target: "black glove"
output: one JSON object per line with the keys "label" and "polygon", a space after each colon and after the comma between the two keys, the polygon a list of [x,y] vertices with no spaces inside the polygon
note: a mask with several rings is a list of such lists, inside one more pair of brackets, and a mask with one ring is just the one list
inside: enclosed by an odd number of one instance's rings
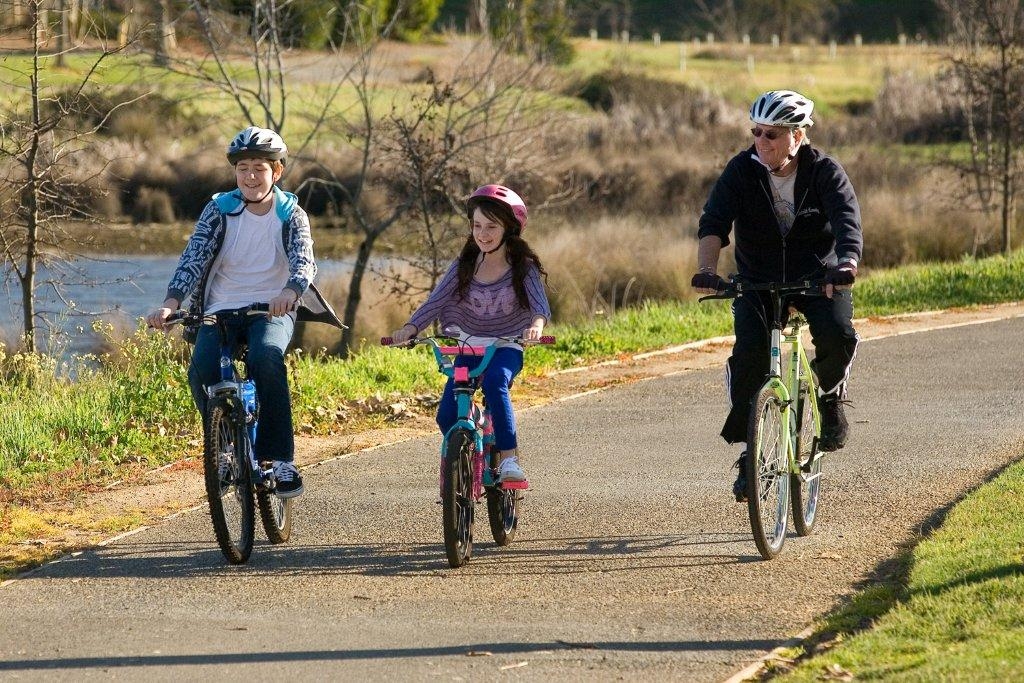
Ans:
{"label": "black glove", "polygon": [[727,288],[727,282],[716,273],[704,272],[699,272],[692,277],[691,286],[696,289],[708,289],[721,291]]}
{"label": "black glove", "polygon": [[824,283],[836,286],[852,286],[855,282],[857,271],[857,267],[851,263],[840,263],[837,267],[831,268],[825,273],[824,279]]}

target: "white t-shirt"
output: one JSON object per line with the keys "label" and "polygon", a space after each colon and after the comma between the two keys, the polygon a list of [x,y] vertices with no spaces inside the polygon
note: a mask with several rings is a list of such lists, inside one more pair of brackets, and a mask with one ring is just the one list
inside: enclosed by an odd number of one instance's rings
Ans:
{"label": "white t-shirt", "polygon": [[289,266],[282,240],[281,221],[273,207],[266,215],[258,216],[247,210],[236,216],[227,216],[223,246],[213,266],[210,284],[207,295],[205,311],[210,313],[222,310],[241,308],[256,302],[267,303],[281,292],[289,278]]}
{"label": "white t-shirt", "polygon": [[781,231],[784,236],[789,232],[795,220],[795,189],[796,171],[786,176],[778,176],[769,174],[773,199],[774,210],[778,219]]}

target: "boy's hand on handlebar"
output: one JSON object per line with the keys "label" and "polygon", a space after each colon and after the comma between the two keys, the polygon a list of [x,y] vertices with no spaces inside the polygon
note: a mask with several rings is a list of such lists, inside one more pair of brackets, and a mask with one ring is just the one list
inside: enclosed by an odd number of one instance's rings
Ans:
{"label": "boy's hand on handlebar", "polygon": [[268,302],[268,315],[272,317],[278,317],[286,315],[294,309],[298,299],[296,292],[287,288]]}
{"label": "boy's hand on handlebar", "polygon": [[712,272],[703,271],[695,274],[691,280],[691,286],[697,290],[700,294],[713,294],[727,288],[728,283],[716,273]]}
{"label": "boy's hand on handlebar", "polygon": [[828,298],[832,298],[833,294],[836,289],[848,289],[852,287],[856,279],[857,269],[856,265],[849,263],[841,263],[837,267],[831,268],[826,272],[823,280],[825,284],[825,294]]}
{"label": "boy's hand on handlebar", "polygon": [[164,324],[167,318],[174,312],[171,308],[165,307],[160,307],[149,313],[146,317],[147,326],[154,329],[168,331]]}

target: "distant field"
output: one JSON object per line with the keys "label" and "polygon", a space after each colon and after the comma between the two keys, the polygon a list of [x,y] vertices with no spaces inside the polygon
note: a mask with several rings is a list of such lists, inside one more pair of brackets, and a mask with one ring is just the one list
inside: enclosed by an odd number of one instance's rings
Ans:
{"label": "distant field", "polygon": [[843,109],[852,104],[872,101],[887,73],[911,72],[920,75],[933,74],[940,66],[947,53],[943,48],[912,45],[904,47],[893,45],[838,45],[833,59],[828,45],[784,45],[776,49],[768,45],[706,44],[663,42],[657,46],[650,42],[632,42],[627,45],[605,41],[578,40],[574,42],[578,55],[576,62],[568,68],[588,73],[615,66],[642,70],[650,76],[682,82],[717,93],[738,104],[747,103],[761,91],[783,87],[796,89],[814,99],[820,111],[827,113],[834,108]]}
{"label": "distant field", "polygon": [[[715,44],[631,42],[624,44],[603,40],[575,39],[576,61],[559,69],[569,79],[608,69],[638,70],[653,78],[681,82],[719,94],[741,106],[761,91],[781,87],[797,88],[815,100],[822,114],[872,100],[887,73],[933,74],[940,66],[946,51],[935,46],[839,45],[833,58],[827,45],[785,45],[774,49],[767,45]],[[379,46],[374,74],[381,113],[395,101],[427,90],[420,78],[428,68],[441,77],[463,59],[472,45],[466,38],[454,37],[445,42],[416,45],[388,43]],[[229,97],[196,87],[191,79],[153,66],[150,56],[135,53],[109,56],[94,76],[96,84],[106,87],[147,87],[181,101],[203,116],[234,115],[234,105]],[[307,52],[295,52],[287,54],[286,65],[296,118],[302,118],[315,109],[322,86],[336,84],[350,57]],[[25,96],[24,85],[30,62],[29,55],[0,51],[0,82],[10,85],[7,108]],[[53,57],[44,58],[44,86],[59,88],[75,83],[95,60],[95,52],[68,55],[65,69],[52,68]],[[231,65],[238,77],[250,81],[254,75],[250,63],[237,60]],[[342,88],[335,109],[341,112],[356,103],[351,93]],[[575,107],[568,101],[556,97],[549,103],[556,108]]]}

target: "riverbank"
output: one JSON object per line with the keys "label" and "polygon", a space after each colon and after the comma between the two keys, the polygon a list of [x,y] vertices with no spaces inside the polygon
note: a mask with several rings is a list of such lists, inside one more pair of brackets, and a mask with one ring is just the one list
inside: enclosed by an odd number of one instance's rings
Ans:
{"label": "riverbank", "polygon": [[[78,222],[62,225],[73,242],[82,245],[81,253],[91,255],[104,255],[127,256],[135,255],[158,256],[179,256],[194,228],[193,222],[131,224],[127,223],[108,223],[100,225]],[[318,259],[339,259],[350,258],[356,251],[361,238],[354,233],[337,228],[319,227],[314,224],[311,228]]]}

